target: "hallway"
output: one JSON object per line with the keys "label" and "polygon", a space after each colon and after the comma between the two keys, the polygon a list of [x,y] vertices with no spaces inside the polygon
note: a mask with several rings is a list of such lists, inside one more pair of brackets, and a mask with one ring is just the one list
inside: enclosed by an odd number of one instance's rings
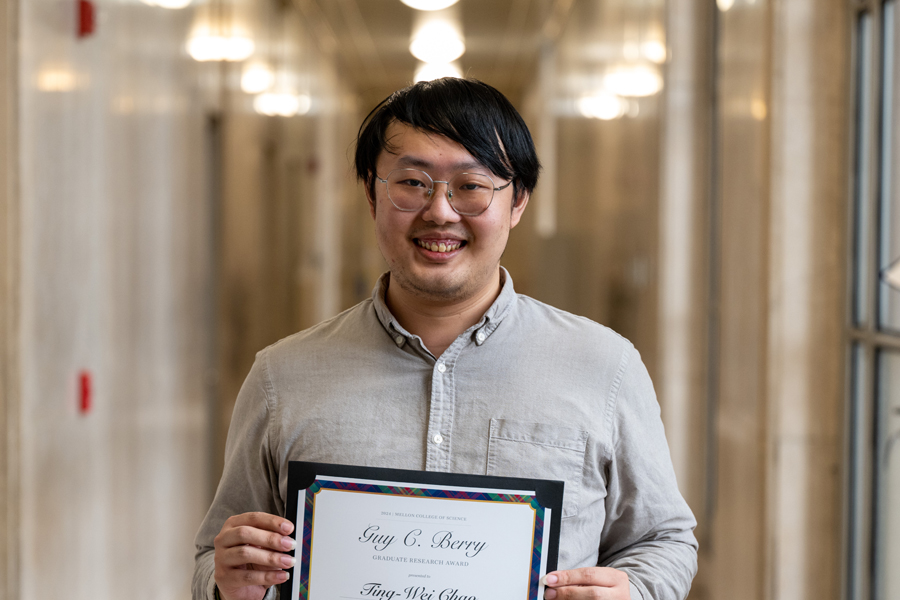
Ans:
{"label": "hallway", "polygon": [[900,303],[900,185],[893,176],[900,148],[900,79],[895,38],[900,29],[895,0],[463,0],[436,11],[419,10],[396,0],[6,0],[0,12],[0,406],[0,600],[189,599],[195,534],[216,489],[234,400],[258,350],[361,302],[387,267],[379,253],[363,188],[353,177],[352,157],[359,123],[383,98],[429,73],[477,78],[499,88],[521,112],[533,135],[543,167],[540,182],[502,258],[518,292],[604,324],[634,342],[654,381],[680,488],[697,517],[701,565],[689,598],[696,600],[896,600],[900,594],[900,469],[900,327],[896,317]]}

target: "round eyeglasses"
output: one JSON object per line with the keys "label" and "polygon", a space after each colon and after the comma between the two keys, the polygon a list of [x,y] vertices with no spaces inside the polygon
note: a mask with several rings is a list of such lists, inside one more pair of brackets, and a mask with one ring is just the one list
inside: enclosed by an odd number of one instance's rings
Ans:
{"label": "round eyeglasses", "polygon": [[500,191],[511,185],[511,181],[500,187],[495,187],[492,179],[486,175],[475,173],[462,173],[455,175],[450,181],[435,181],[426,172],[415,169],[394,169],[384,179],[375,174],[377,181],[385,184],[388,196],[392,203],[398,210],[410,212],[420,210],[430,201],[434,193],[434,183],[446,183],[448,187],[448,200],[451,207],[456,213],[466,216],[478,216],[489,208],[495,191]]}

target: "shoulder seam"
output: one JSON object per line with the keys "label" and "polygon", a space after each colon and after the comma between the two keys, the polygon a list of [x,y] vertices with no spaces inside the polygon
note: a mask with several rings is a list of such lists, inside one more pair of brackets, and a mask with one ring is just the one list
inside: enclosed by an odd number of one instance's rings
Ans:
{"label": "shoulder seam", "polygon": [[611,425],[611,434],[608,439],[610,440],[610,449],[613,450],[617,447],[619,442],[617,421],[614,417],[617,407],[620,392],[625,373],[630,361],[630,344],[623,350],[619,365],[609,393],[607,404],[605,421]]}
{"label": "shoulder seam", "polygon": [[[265,400],[267,415],[267,423],[265,435],[267,446],[271,444],[270,434],[272,427],[272,422],[274,418],[273,401],[277,397],[270,374],[269,363],[269,353],[267,348],[260,352],[262,360],[263,380],[263,389]],[[268,449],[271,453],[272,450],[270,446]]]}

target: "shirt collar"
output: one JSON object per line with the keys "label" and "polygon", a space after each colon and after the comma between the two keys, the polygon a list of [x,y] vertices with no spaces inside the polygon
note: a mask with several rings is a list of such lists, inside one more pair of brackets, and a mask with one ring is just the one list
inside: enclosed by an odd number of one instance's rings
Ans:
{"label": "shirt collar", "polygon": [[[484,343],[507,315],[511,309],[517,297],[511,276],[505,268],[500,266],[502,286],[500,294],[477,323],[462,334],[471,335],[479,346]],[[382,325],[394,340],[397,345],[401,346],[412,335],[402,327],[387,307],[385,297],[391,273],[386,272],[378,280],[372,294],[373,305],[377,316]]]}

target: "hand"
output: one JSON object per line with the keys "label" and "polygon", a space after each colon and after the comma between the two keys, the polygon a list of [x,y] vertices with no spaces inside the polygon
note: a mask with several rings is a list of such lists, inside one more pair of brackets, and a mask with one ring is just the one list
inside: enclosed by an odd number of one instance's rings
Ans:
{"label": "hand", "polygon": [[550,572],[544,578],[545,587],[544,598],[548,600],[630,600],[630,588],[628,576],[625,572],[613,568],[603,567],[587,567],[578,569]]}
{"label": "hand", "polygon": [[270,586],[286,582],[289,574],[283,570],[294,566],[294,558],[284,553],[293,549],[296,545],[294,540],[288,536],[293,530],[292,522],[277,516],[259,512],[233,516],[226,520],[215,540],[215,581],[222,600],[261,600]]}

